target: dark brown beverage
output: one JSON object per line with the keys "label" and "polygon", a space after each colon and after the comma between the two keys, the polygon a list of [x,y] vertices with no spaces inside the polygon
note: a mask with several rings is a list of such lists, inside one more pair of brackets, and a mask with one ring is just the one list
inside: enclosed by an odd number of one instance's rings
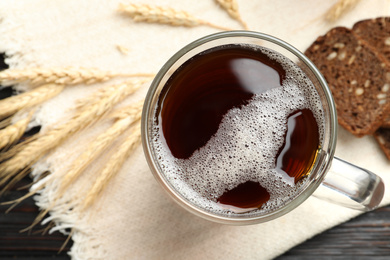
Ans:
{"label": "dark brown beverage", "polygon": [[259,94],[269,89],[280,86],[285,76],[285,72],[281,64],[269,59],[266,55],[260,52],[255,55],[252,49],[235,46],[212,49],[194,57],[181,66],[170,78],[161,94],[158,111],[161,121],[161,127],[169,149],[176,158],[188,158],[197,149],[205,145],[212,135],[217,131],[222,118],[229,109],[247,104],[254,94]]}
{"label": "dark brown beverage", "polygon": [[[320,128],[317,122],[321,112],[318,105],[319,101],[312,97],[314,90],[295,67],[291,72],[291,64],[279,55],[271,51],[243,45],[227,45],[222,47],[211,49],[195,56],[182,65],[168,80],[160,96],[156,112],[156,120],[157,150],[163,158],[171,156],[162,163],[162,167],[167,169],[167,175],[184,197],[197,197],[193,201],[213,210],[216,205],[225,211],[240,213],[268,207],[267,203],[273,204],[282,203],[290,199],[291,190],[297,189],[301,180],[309,173],[320,145]],[[298,85],[304,82],[304,88]]]}

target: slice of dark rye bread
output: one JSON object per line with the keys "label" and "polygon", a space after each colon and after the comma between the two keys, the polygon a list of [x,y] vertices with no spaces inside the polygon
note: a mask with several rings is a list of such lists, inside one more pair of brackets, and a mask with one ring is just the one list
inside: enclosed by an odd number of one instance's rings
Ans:
{"label": "slice of dark rye bread", "polygon": [[371,46],[360,40],[357,37],[350,29],[343,27],[337,27],[332,29],[324,35],[317,38],[317,40],[306,50],[305,55],[311,59],[324,76],[327,81],[335,100],[339,124],[353,134],[359,137],[364,135],[373,134],[382,124],[384,120],[390,113],[390,79],[386,77],[388,72],[390,72],[390,63],[376,52]]}
{"label": "slice of dark rye bread", "polygon": [[363,20],[358,22],[353,25],[352,31],[360,38],[367,43],[373,47],[390,62],[390,17],[379,17],[379,18]]}
{"label": "slice of dark rye bread", "polygon": [[379,144],[381,148],[384,152],[387,158],[390,160],[390,129],[388,128],[379,128],[374,134],[374,136]]}
{"label": "slice of dark rye bread", "polygon": [[[379,55],[383,55],[390,63],[390,17],[378,17],[378,18],[363,20],[358,22],[354,24],[352,30],[360,39],[364,41],[368,44],[375,48]],[[385,119],[382,125],[382,127],[390,128],[390,113]],[[388,72],[387,75],[390,81],[390,72]]]}

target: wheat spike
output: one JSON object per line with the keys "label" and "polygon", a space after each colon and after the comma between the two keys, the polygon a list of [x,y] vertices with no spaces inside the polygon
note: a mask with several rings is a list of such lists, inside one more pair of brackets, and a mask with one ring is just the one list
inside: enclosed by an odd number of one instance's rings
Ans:
{"label": "wheat spike", "polygon": [[20,139],[26,130],[29,123],[34,112],[30,112],[29,116],[25,118],[20,120],[14,124],[10,125],[4,129],[0,130],[0,150],[8,147],[13,144]]}
{"label": "wheat spike", "polygon": [[146,80],[137,80],[137,81],[129,82],[117,85],[109,86],[99,90],[98,92],[79,103],[72,118],[67,122],[54,127],[43,134],[39,134],[31,138],[29,142],[22,144],[21,147],[16,146],[3,156],[9,160],[3,162],[0,166],[0,186],[8,181],[22,171],[36,162],[48,152],[65,141],[70,136],[100,119],[119,102],[129,95],[135,92]]}
{"label": "wheat spike", "polygon": [[98,196],[104,189],[108,184],[111,179],[117,174],[123,165],[126,160],[134,150],[139,144],[141,140],[140,125],[139,123],[131,129],[131,132],[124,141],[118,148],[114,154],[110,157],[110,161],[108,162],[100,173],[86,197],[83,204],[83,208],[86,208],[93,204]]}
{"label": "wheat spike", "polygon": [[216,1],[220,6],[226,10],[231,17],[241,23],[241,24],[244,28],[244,29],[248,30],[248,26],[247,25],[243,20],[239,12],[238,5],[236,0],[216,0]]}
{"label": "wheat spike", "polygon": [[73,162],[71,167],[67,173],[64,176],[61,182],[61,185],[58,191],[58,197],[62,196],[65,191],[69,186],[72,183],[81,175],[88,165],[104,152],[123,132],[129,128],[134,121],[138,121],[141,117],[142,107],[136,106],[131,106],[127,117],[124,117],[117,120],[110,128],[100,135],[86,147],[85,151]]}
{"label": "wheat spike", "polygon": [[48,100],[59,94],[63,89],[65,85],[53,84],[46,84],[39,87],[23,93],[18,95],[9,97],[0,101],[0,118],[4,118],[13,114],[20,110],[40,104],[47,100]]}
{"label": "wheat spike", "polygon": [[[112,178],[114,176],[118,173],[126,159],[127,159],[140,142],[141,140],[140,126],[139,122],[134,126],[130,128],[130,133],[124,141],[118,148],[115,152],[109,159],[109,161],[100,173],[92,188],[89,191],[83,204],[83,208],[86,208],[90,206],[105,187]],[[116,111],[110,115],[111,118],[115,118],[121,120],[128,118],[134,118],[134,123],[140,120],[142,114],[143,100],[134,104],[120,109]]]}
{"label": "wheat spike", "polygon": [[335,21],[343,14],[357,4],[360,0],[340,0],[330,8],[326,15],[326,19],[329,21]]}
{"label": "wheat spike", "polygon": [[166,24],[176,26],[180,26],[193,27],[203,25],[213,27],[222,30],[231,30],[225,27],[219,26],[197,18],[190,14],[184,11],[171,8],[157,6],[153,6],[145,4],[125,4],[121,3],[119,6],[119,11],[124,13],[128,15],[136,22],[158,23],[162,24]]}
{"label": "wheat spike", "polygon": [[7,69],[0,72],[0,85],[7,86],[22,82],[28,82],[32,84],[42,84],[51,83],[69,85],[82,84],[80,83],[90,84],[107,81],[116,77],[148,77],[153,75],[151,74],[142,73],[134,74],[115,73],[94,68],[73,67],[57,68],[41,68],[16,69]]}

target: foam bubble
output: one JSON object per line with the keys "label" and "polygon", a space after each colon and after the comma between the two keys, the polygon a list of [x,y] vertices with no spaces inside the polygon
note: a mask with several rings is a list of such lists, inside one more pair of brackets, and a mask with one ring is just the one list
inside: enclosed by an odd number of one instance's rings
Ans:
{"label": "foam bubble", "polygon": [[158,127],[154,127],[153,144],[157,157],[166,177],[177,191],[194,204],[211,211],[219,213],[228,213],[215,202],[226,190],[230,190],[242,183],[253,181],[260,183],[270,193],[270,199],[259,211],[270,211],[284,204],[293,199],[305,181],[295,184],[293,179],[279,173],[274,169],[277,152],[283,144],[287,125],[288,116],[293,112],[301,109],[308,108],[313,112],[320,130],[320,138],[322,139],[324,126],[323,119],[323,112],[319,96],[311,82],[297,66],[289,60],[272,51],[261,48],[262,51],[282,64],[286,71],[286,78],[283,82],[283,86],[269,90],[259,95],[255,95],[247,105],[229,110],[224,117],[215,135],[201,148],[195,151],[189,159],[175,159],[170,152]]}

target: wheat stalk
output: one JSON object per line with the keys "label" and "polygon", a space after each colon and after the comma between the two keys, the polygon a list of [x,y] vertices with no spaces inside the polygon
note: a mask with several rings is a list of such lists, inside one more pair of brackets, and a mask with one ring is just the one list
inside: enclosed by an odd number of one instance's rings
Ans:
{"label": "wheat stalk", "polygon": [[166,24],[176,26],[180,26],[193,27],[203,25],[213,27],[222,30],[231,30],[228,28],[217,25],[211,23],[197,18],[190,14],[184,11],[180,10],[176,10],[172,8],[157,6],[153,6],[145,4],[125,4],[121,3],[119,6],[119,11],[124,13],[128,15],[136,22],[158,23],[162,24]]}
{"label": "wheat stalk", "polygon": [[72,164],[71,168],[67,172],[62,179],[57,195],[59,197],[61,197],[70,184],[74,182],[84,171],[90,164],[93,161],[105,151],[123,132],[129,128],[134,121],[138,121],[141,117],[142,107],[136,106],[132,106],[128,108],[130,111],[126,117],[122,117],[115,122],[110,128],[101,134],[93,141],[88,145],[84,151]]}
{"label": "wheat stalk", "polygon": [[330,8],[326,15],[326,19],[329,21],[335,21],[344,13],[348,10],[350,9],[357,4],[360,0],[340,0]]}
{"label": "wheat stalk", "polygon": [[83,208],[86,208],[93,204],[98,196],[105,188],[109,182],[120,170],[126,160],[134,150],[139,144],[141,140],[140,125],[139,123],[131,129],[131,132],[110,158],[109,162],[108,162],[100,173],[92,187],[86,196],[85,200],[83,204]]}
{"label": "wheat stalk", "polygon": [[78,104],[75,115],[67,122],[59,125],[49,130],[43,134],[39,134],[31,138],[29,142],[16,146],[3,155],[2,160],[7,159],[0,166],[0,186],[8,182],[11,178],[15,177],[5,188],[3,191],[16,182],[21,175],[18,172],[26,173],[25,169],[35,163],[43,156],[75,133],[85,128],[97,120],[101,118],[119,102],[129,95],[135,92],[147,80],[138,80],[134,81],[121,84],[112,86],[108,86],[100,90],[92,96],[85,99]]}
{"label": "wheat stalk", "polygon": [[227,11],[230,16],[240,22],[243,27],[247,30],[249,29],[247,25],[243,20],[239,12],[238,5],[236,0],[216,0],[217,3],[223,8]]}
{"label": "wheat stalk", "polygon": [[26,130],[34,111],[33,111],[25,118],[20,120],[14,124],[8,126],[0,131],[0,150],[8,147],[13,144],[20,139]]}
{"label": "wheat stalk", "polygon": [[71,67],[61,68],[41,68],[16,69],[7,69],[0,72],[0,85],[7,86],[22,82],[28,82],[32,84],[42,84],[51,83],[69,85],[82,84],[80,83],[90,84],[107,81],[116,77],[148,77],[153,75],[151,74],[139,73],[135,74],[113,73],[115,72],[105,71],[94,68]]}
{"label": "wheat stalk", "polygon": [[59,94],[63,89],[65,85],[53,84],[46,84],[27,92],[14,96],[9,97],[0,101],[0,119],[11,115],[22,109],[34,106],[40,104],[49,99]]}

